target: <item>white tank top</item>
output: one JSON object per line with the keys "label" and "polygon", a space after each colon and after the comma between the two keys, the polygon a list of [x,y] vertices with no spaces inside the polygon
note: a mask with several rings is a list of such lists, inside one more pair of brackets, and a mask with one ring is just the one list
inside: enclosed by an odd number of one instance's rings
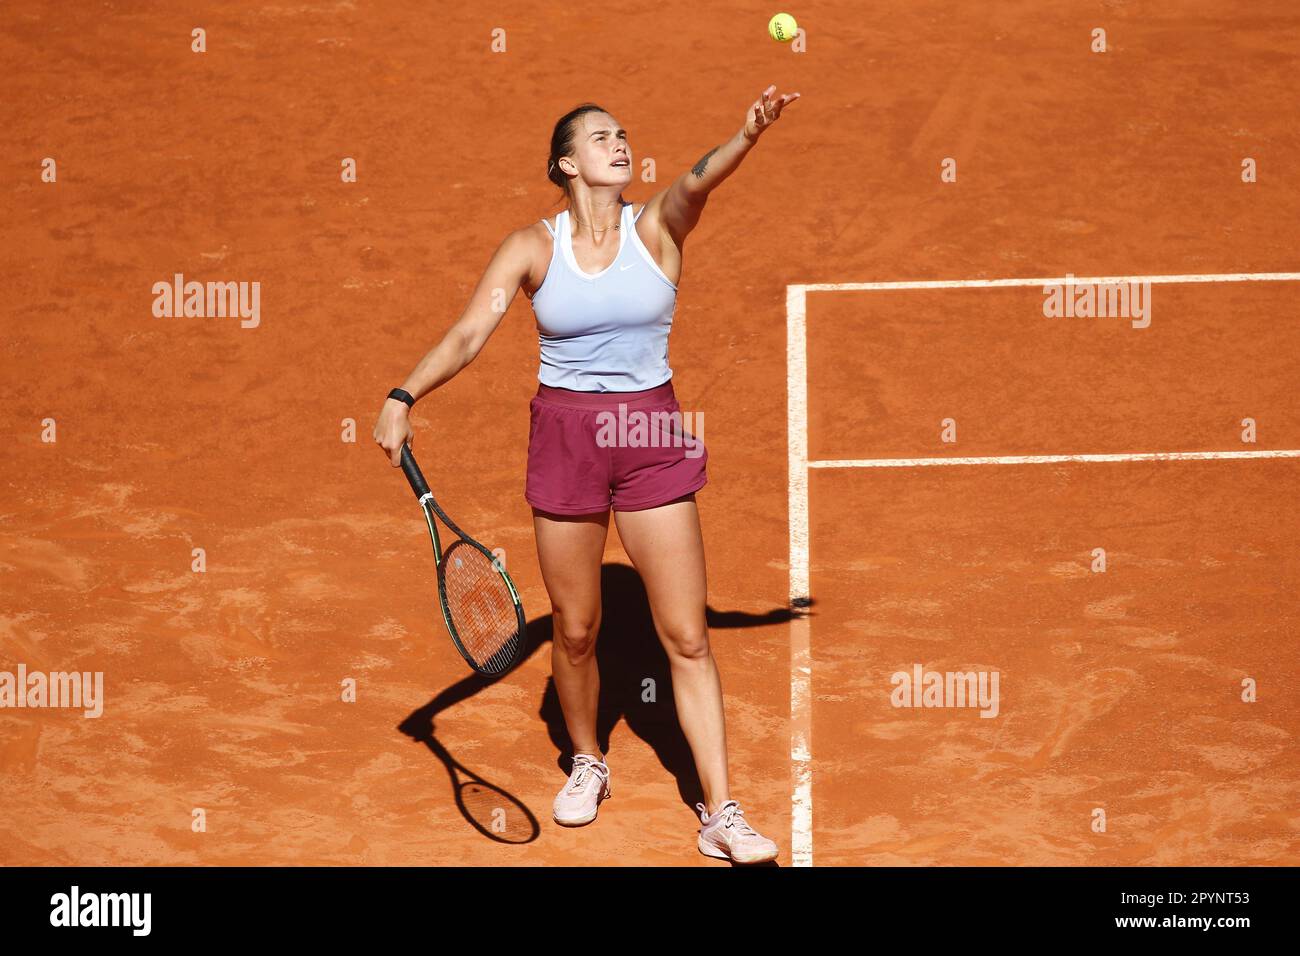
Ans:
{"label": "white tank top", "polygon": [[654,388],[671,379],[667,348],[676,299],[676,287],[664,274],[638,236],[630,202],[621,209],[620,246],[613,263],[598,274],[582,272],[572,252],[570,217],[567,210],[557,215],[555,227],[543,220],[554,241],[550,264],[542,284],[532,298],[539,335],[540,352],[539,381],[548,386],[589,392],[629,392]]}

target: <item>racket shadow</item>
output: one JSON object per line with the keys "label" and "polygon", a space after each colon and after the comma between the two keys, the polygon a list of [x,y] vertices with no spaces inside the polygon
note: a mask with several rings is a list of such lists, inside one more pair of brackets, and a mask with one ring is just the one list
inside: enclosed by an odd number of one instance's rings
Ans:
{"label": "racket shadow", "polygon": [[403,720],[398,729],[412,739],[425,745],[447,770],[455,803],[466,822],[487,839],[504,844],[525,844],[533,842],[541,832],[539,822],[529,807],[507,790],[486,780],[466,767],[451,754],[434,733],[436,715],[494,683],[493,679],[473,673],[448,688]]}

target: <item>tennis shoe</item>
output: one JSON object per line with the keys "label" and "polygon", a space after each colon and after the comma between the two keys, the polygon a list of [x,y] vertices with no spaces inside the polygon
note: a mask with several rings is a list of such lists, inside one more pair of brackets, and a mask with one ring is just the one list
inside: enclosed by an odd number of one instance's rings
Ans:
{"label": "tennis shoe", "polygon": [[609,778],[610,773],[606,763],[588,754],[575,754],[572,771],[564,788],[557,794],[553,806],[553,818],[559,825],[576,827],[590,823],[595,819],[600,802],[610,796]]}
{"label": "tennis shoe", "polygon": [[699,831],[697,843],[700,852],[708,856],[744,864],[768,862],[776,859],[780,850],[775,842],[758,834],[747,822],[737,801],[728,799],[711,817],[707,814],[705,804],[696,804],[703,825]]}

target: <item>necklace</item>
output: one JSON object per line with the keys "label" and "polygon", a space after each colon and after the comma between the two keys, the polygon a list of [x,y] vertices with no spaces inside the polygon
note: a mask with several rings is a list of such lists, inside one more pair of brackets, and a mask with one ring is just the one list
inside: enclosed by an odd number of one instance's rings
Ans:
{"label": "necklace", "polygon": [[611,228],[617,231],[621,230],[620,229],[621,222],[615,222],[612,227],[605,227],[597,230],[595,227],[581,221],[574,216],[574,220],[581,226],[592,228],[594,232],[601,233],[607,231]]}

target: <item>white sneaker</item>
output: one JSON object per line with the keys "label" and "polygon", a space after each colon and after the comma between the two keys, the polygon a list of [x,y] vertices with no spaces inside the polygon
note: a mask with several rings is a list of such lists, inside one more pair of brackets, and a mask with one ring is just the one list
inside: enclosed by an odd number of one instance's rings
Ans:
{"label": "white sneaker", "polygon": [[696,805],[702,823],[697,842],[700,852],[708,856],[744,864],[767,862],[777,859],[779,848],[775,842],[758,834],[747,822],[737,801],[728,799],[711,817],[707,815],[704,803]]}
{"label": "white sneaker", "polygon": [[579,826],[587,824],[594,820],[597,814],[599,803],[610,796],[609,778],[610,773],[606,763],[588,754],[577,754],[574,758],[572,771],[564,788],[557,794],[553,806],[553,820],[563,826]]}

